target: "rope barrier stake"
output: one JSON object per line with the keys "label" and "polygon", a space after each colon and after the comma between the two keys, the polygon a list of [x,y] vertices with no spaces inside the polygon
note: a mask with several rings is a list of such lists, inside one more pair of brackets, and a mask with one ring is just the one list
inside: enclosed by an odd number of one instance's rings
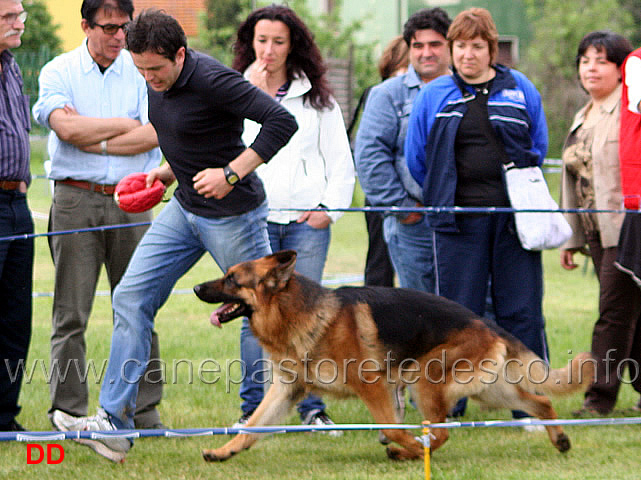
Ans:
{"label": "rope barrier stake", "polygon": [[430,460],[431,462],[430,453],[430,432],[429,428],[430,422],[428,421],[423,421],[422,423],[423,427],[422,432],[422,439],[424,450],[424,460],[425,480],[431,480],[431,467]]}

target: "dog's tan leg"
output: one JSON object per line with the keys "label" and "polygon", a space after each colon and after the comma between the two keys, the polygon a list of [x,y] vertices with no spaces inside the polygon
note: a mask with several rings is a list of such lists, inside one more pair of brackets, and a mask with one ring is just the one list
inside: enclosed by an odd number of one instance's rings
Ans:
{"label": "dog's tan leg", "polygon": [[[382,382],[377,382],[372,384],[360,383],[355,391],[363,401],[371,413],[376,423],[383,424],[391,424],[398,423],[396,411],[390,390],[386,388]],[[423,448],[421,442],[404,430],[392,429],[383,429],[382,432],[388,439],[400,445],[405,448],[387,447],[387,454],[389,458],[396,460],[418,459],[423,457]]]}
{"label": "dog's tan leg", "polygon": [[[520,405],[519,409],[523,410],[537,418],[547,420],[558,419],[557,415],[547,396],[533,394],[519,390]],[[568,451],[571,447],[569,438],[560,426],[552,425],[546,425],[545,427],[552,444],[562,453]]]}
{"label": "dog's tan leg", "polygon": [[[270,387],[264,398],[249,419],[246,425],[248,427],[272,425],[280,422],[295,404],[302,395],[303,390],[294,385],[287,385],[283,383],[277,377],[274,382]],[[227,460],[236,454],[251,447],[259,438],[261,434],[237,434],[234,438],[218,449],[203,450],[202,454],[205,461],[211,462]]]}
{"label": "dog's tan leg", "polygon": [[[455,404],[448,405],[445,399],[446,389],[446,384],[432,384],[422,377],[413,388],[416,394],[415,401],[424,418],[431,423],[440,423],[445,422],[447,413]],[[430,429],[431,438],[430,445],[430,452],[433,452],[445,443],[449,437],[449,429]]]}
{"label": "dog's tan leg", "polygon": [[[547,420],[552,420],[557,418],[556,413],[551,404],[550,400],[546,396],[529,393],[519,388],[518,384],[501,381],[499,381],[491,385],[488,385],[486,389],[474,398],[487,405],[493,407],[500,407],[509,408],[513,410],[521,410],[537,418]],[[565,452],[571,448],[570,440],[561,427],[553,425],[546,425],[546,429],[549,437],[553,445],[561,452]]]}

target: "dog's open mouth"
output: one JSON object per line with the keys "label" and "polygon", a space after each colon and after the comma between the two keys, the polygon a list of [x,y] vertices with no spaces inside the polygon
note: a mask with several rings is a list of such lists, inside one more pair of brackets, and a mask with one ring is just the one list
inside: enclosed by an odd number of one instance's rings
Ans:
{"label": "dog's open mouth", "polygon": [[223,305],[215,310],[210,316],[210,320],[213,326],[221,327],[221,324],[232,320],[236,318],[245,316],[250,317],[253,312],[252,308],[248,305],[239,297],[225,293],[221,291],[221,281],[212,281],[194,286],[194,291],[198,298],[208,303],[223,303]]}
{"label": "dog's open mouth", "polygon": [[225,303],[211,314],[210,319],[211,324],[217,327],[221,328],[221,324],[242,316],[251,316],[251,309],[243,302],[239,302],[237,303]]}

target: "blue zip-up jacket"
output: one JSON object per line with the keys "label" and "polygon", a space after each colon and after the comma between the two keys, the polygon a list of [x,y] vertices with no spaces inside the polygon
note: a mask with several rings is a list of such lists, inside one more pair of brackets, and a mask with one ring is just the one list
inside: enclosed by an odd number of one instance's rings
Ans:
{"label": "blue zip-up jacket", "polygon": [[[361,186],[372,206],[382,206],[413,207],[422,200],[422,187],[411,176],[404,157],[404,146],[412,105],[423,84],[415,69],[410,65],[407,72],[400,76],[391,78],[372,88],[367,99],[357,134],[354,153],[355,164]],[[398,215],[405,217],[407,212]],[[386,212],[387,216],[393,212]]]}
{"label": "blue zip-up jacket", "polygon": [[[455,139],[462,117],[467,111],[467,101],[474,99],[474,91],[470,89],[471,96],[464,98],[453,76],[442,76],[425,85],[417,97],[411,114],[405,146],[405,155],[409,170],[416,181],[423,186],[424,204],[428,206],[454,206],[457,177],[455,157]],[[547,125],[542,107],[540,95],[534,86],[522,73],[500,65],[495,65],[496,75],[492,83],[487,104],[489,119],[509,158],[518,167],[541,165],[547,152]],[[428,218],[432,227],[440,231],[456,231],[453,213],[429,213]]]}

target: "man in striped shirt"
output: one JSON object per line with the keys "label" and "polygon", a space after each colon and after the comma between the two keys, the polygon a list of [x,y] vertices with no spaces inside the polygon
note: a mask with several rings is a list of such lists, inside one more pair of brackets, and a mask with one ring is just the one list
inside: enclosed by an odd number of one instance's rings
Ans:
{"label": "man in striped shirt", "polygon": [[0,357],[0,431],[23,431],[24,429],[15,419],[19,412],[18,400],[22,378],[21,365],[26,359],[31,334],[32,304],[33,238],[8,240],[9,237],[33,233],[33,223],[26,199],[27,187],[30,181],[29,157],[30,153],[29,139],[30,121],[28,96],[22,94],[23,81],[20,70],[9,49],[20,46],[25,26],[26,14],[20,0],[0,0]]}

